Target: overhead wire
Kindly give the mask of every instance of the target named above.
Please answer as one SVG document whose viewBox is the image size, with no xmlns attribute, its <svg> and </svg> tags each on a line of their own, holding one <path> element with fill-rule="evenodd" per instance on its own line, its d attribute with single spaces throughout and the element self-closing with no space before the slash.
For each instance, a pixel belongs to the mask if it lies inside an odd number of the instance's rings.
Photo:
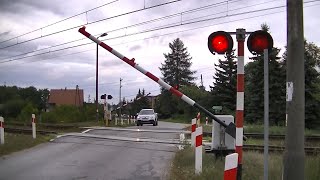
<svg viewBox="0 0 320 180">
<path fill-rule="evenodd" d="M 121 35 L 116 37 L 104 39 L 101 41 L 110 40 L 111 40 L 139 34 L 141 34 L 154 31 L 166 29 L 174 27 L 192 24 L 207 21 L 214 20 L 226 17 L 227 16 L 218 16 L 220 17 L 210 18 L 204 19 L 196 21 L 184 23 L 174 23 L 161 27 L 159 27 L 138 32 L 124 35 Z M 57 49 L 52 51 L 40 53 L 32 55 L 17 58 L 9 59 L 11 60 L 0 61 L 0 63 L 4 63 L 27 58 L 50 53 L 59 51 L 69 49 L 86 45 L 93 44 L 93 42 L 88 42 L 90 43 L 85 43 L 77 45 L 71 46 L 64 48 Z M 248 12 L 245 12 L 233 14 L 228 15 L 228 17 L 236 16 L 245 14 L 252 13 L 251 11 L 246 11 Z M 253 12 L 255 12 L 264 11 L 278 8 L 285 7 L 283 6 L 279 7 L 275 7 L 257 10 Z"/>
<path fill-rule="evenodd" d="M 55 22 L 39 28 L 33 30 L 22 34 L 6 40 L 0 42 L 0 44 L 4 43 L 5 42 L 9 42 L 7 41 L 13 40 L 20 37 L 30 34 L 34 32 L 36 32 L 40 30 L 44 30 L 43 29 L 51 26 L 62 22 L 78 16 L 86 13 L 100 8 L 105 6 L 116 2 L 120 0 L 115 0 L 104 4 L 88 10 L 82 12 L 77 14 Z"/>
<path fill-rule="evenodd" d="M 198 27 L 185 30 L 168 33 L 161 35 L 154 36 L 137 40 L 131 41 L 126 43 L 149 39 L 157 37 L 169 35 L 181 32 L 184 32 L 209 27 L 217 25 L 222 24 L 239 21 L 253 18 L 269 15 L 268 13 L 266 14 L 249 17 L 239 19 L 226 22 L 218 23 L 211 25 L 209 25 Z M 82 46 L 86 45 L 93 44 L 91 41 L 90 43 L 86 43 L 68 47 L 48 52 L 41 53 L 23 57 L 11 59 L 6 61 L 0 61 L 0 64 L 18 60 L 32 57 L 46 54 L 50 53 L 64 50 Z M 127 36 L 136 35 L 136 34 L 145 33 L 145 31 L 143 31 L 141 32 L 132 34 L 128 34 L 124 36 L 120 36 L 112 38 L 102 40 L 102 41 L 120 38 Z M 91 50 L 80 51 L 79 53 L 90 51 Z M 285 11 L 280 11 L 273 13 L 280 13 Z M 55 57 L 51 58 L 43 59 L 45 60 L 49 59 L 53 59 Z M 34 61 L 32 62 L 43 61 L 41 60 L 36 60 L 38 61 Z M 164 27 L 161 29 L 165 29 L 169 27 Z M 79 54 L 77 53 L 72 53 L 69 55 L 75 54 Z M 224 18 L 225 16 L 221 17 L 217 17 L 220 18 Z M 124 43 L 119 43 L 122 44 L 126 44 Z M 312 6 L 308 6 L 306 7 L 310 7 Z M 307 3 L 309 2 L 304 2 Z M 320 4 L 315 4 L 318 5 Z M 197 22 L 192 22 L 195 23 Z M 160 29 L 155 29 L 158 30 Z M 320 0 L 316 0 L 318 1 Z"/>
<path fill-rule="evenodd" d="M 110 17 L 95 21 L 94 22 L 86 23 L 86 25 L 89 25 L 94 24 L 99 22 L 116 18 L 127 15 L 142 11 L 149 9 L 150 9 L 158 7 L 169 4 L 177 2 L 182 0 L 174 0 L 172 1 L 156 5 L 149 7 L 143 8 L 136 10 L 128 12 L 118 15 L 117 15 Z M 0 50 L 4 49 L 18 45 L 28 42 L 32 41 L 46 37 L 61 33 L 67 31 L 77 28 L 84 26 L 82 25 L 84 24 L 76 26 L 73 27 L 58 31 L 48 34 L 40 36 L 27 40 L 3 47 L 0 48 Z"/>
<path fill-rule="evenodd" d="M 184 11 L 177 13 L 172 14 L 146 21 L 138 23 L 131 25 L 118 28 L 111 30 L 108 31 L 108 33 L 114 32 L 122 30 L 140 26 L 159 21 L 168 19 L 174 17 L 180 16 L 182 14 L 187 14 L 197 12 L 197 11 L 213 7 L 216 7 L 222 3 L 220 1 L 219 3 L 215 3 L 200 7 L 189 10 Z M 80 38 L 82 39 L 78 39 L 63 43 L 55 45 L 48 47 L 35 50 L 20 54 L 12 56 L 8 58 L 4 58 L 7 59 L 24 55 L 31 53 L 32 53 L 49 49 L 64 45 L 72 43 L 86 39 L 87 38 Z M 242 1 L 244 0 L 235 0 L 231 2 L 235 2 Z M 223 1 L 223 3 L 224 3 L 228 1 Z M 94 36 L 96 36 L 95 34 Z"/>
</svg>

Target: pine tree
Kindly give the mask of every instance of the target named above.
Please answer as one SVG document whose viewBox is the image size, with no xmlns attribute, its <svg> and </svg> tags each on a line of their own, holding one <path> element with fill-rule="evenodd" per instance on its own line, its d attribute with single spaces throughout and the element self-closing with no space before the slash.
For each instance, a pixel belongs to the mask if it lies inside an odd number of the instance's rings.
<svg viewBox="0 0 320 180">
<path fill-rule="evenodd" d="M 250 58 L 254 61 L 248 63 L 245 67 L 245 117 L 246 121 L 253 122 L 262 121 L 264 116 L 264 59 L 263 55 L 253 54 L 254 56 Z M 281 64 L 279 55 L 280 49 L 274 47 L 269 53 L 269 119 L 271 124 L 283 124 L 285 119 L 285 103 L 286 105 L 285 96 L 285 71 Z M 261 28 L 265 31 L 269 31 L 269 27 L 265 24 L 262 24 Z"/>
<path fill-rule="evenodd" d="M 216 68 L 215 69 L 216 71 L 214 77 L 214 83 L 213 81 L 214 87 L 210 86 L 213 97 L 212 101 L 212 105 L 219 105 L 223 106 L 224 113 L 225 112 L 229 112 L 227 111 L 235 112 L 236 100 L 236 85 L 237 65 L 235 60 L 236 56 L 234 54 L 234 50 L 225 55 L 226 60 L 223 60 L 219 59 L 219 64 L 215 64 Z"/>
<path fill-rule="evenodd" d="M 187 49 L 179 38 L 178 38 L 173 41 L 173 43 L 169 43 L 169 46 L 171 50 L 171 52 L 167 54 L 164 54 L 165 60 L 164 64 L 161 63 L 162 67 L 159 68 L 163 76 L 163 80 L 169 84 L 173 86 L 179 86 L 195 84 L 193 82 L 193 80 L 197 79 L 193 76 L 196 72 L 197 71 L 191 71 L 190 68 L 192 64 L 190 55 L 187 51 Z"/>
<path fill-rule="evenodd" d="M 179 87 L 186 86 L 194 85 L 194 80 L 197 79 L 193 76 L 197 71 L 191 71 L 190 68 L 192 64 L 190 55 L 187 51 L 187 49 L 179 38 L 177 38 L 171 43 L 169 43 L 170 52 L 168 54 L 164 54 L 165 60 L 163 65 L 161 62 L 161 67 L 159 68 L 162 74 L 162 78 L 164 81 L 172 86 L 179 88 Z M 162 88 L 161 90 L 161 94 L 159 98 L 159 112 L 165 116 L 170 116 L 178 110 L 176 106 L 178 99 L 169 92 Z"/>
</svg>

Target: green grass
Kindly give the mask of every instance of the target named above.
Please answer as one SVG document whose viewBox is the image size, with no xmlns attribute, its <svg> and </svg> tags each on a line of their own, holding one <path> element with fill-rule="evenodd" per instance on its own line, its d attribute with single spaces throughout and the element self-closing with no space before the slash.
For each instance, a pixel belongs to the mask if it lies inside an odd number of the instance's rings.
<svg viewBox="0 0 320 180">
<path fill-rule="evenodd" d="M 190 146 L 185 149 L 177 152 L 171 164 L 170 171 L 168 179 L 177 180 L 191 180 L 195 179 L 200 180 L 212 179 L 216 180 L 223 179 L 224 163 L 224 158 L 215 158 L 213 154 L 209 154 L 203 153 L 203 164 L 202 173 L 197 176 L 194 173 L 194 151 Z M 248 180 L 259 179 L 263 179 L 263 154 L 256 152 L 244 152 L 243 157 L 243 179 Z M 307 180 L 320 180 L 320 156 L 307 156 L 305 163 L 305 171 Z M 281 180 L 282 174 L 282 163 L 283 159 L 280 154 L 271 154 L 269 157 L 269 179 L 276 180 Z"/>
<path fill-rule="evenodd" d="M 45 124 L 37 123 L 37 130 L 52 131 L 54 131 L 60 134 L 62 133 L 75 132 L 79 132 L 83 131 L 83 129 L 79 127 L 86 127 L 95 126 L 106 127 L 105 121 L 99 120 L 101 121 L 92 121 L 73 123 L 69 123 L 49 124 Z M 7 127 L 16 128 L 23 128 L 30 129 L 31 127 L 31 123 L 30 125 L 15 123 L 7 123 L 9 124 L 5 126 Z M 124 121 L 124 123 L 125 124 L 121 125 L 118 120 L 118 125 L 115 125 L 113 120 L 109 123 L 109 127 L 122 127 L 135 126 L 135 124 L 127 124 L 127 121 Z M 45 125 L 53 125 L 52 127 L 48 127 Z"/>
<path fill-rule="evenodd" d="M 30 148 L 37 145 L 41 143 L 47 142 L 54 137 L 51 135 L 45 135 L 47 136 L 41 135 L 37 135 L 37 138 L 35 139 L 32 138 L 32 135 L 17 134 L 5 133 L 5 144 L 1 145 L 0 146 L 0 156 L 6 155 L 12 153 L 12 152 L 16 152 L 25 149 Z"/>
<path fill-rule="evenodd" d="M 244 132 L 247 133 L 263 133 L 264 131 L 264 127 L 263 125 L 259 125 L 249 124 L 244 126 Z M 286 127 L 282 126 L 270 126 L 269 129 L 269 134 L 285 134 L 286 132 Z M 320 130 L 316 129 L 305 129 L 305 135 L 320 135 Z"/>
</svg>

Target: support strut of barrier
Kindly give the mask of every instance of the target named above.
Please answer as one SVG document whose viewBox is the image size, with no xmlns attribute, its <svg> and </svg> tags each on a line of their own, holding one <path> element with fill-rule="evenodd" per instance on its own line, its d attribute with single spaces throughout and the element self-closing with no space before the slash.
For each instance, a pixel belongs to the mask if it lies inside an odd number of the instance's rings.
<svg viewBox="0 0 320 180">
<path fill-rule="evenodd" d="M 136 63 L 134 57 L 133 59 L 129 59 L 117 51 L 106 44 L 95 37 L 93 36 L 85 30 L 85 27 L 79 28 L 79 32 L 99 45 L 120 59 L 151 79 L 156 82 L 161 86 L 172 93 L 191 106 L 195 107 L 200 110 L 202 111 L 211 118 L 213 119 L 221 125 L 226 128 L 226 133 L 227 133 L 234 138 L 236 138 L 236 127 L 234 123 L 226 124 L 222 121 L 219 119 L 209 111 L 193 100 L 176 89 L 151 73 L 144 69 Z"/>
</svg>

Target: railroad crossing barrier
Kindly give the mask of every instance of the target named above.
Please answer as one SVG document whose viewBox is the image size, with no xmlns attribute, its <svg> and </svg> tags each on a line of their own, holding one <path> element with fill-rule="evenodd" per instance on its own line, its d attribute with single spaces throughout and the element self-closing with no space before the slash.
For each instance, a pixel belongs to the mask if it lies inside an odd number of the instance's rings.
<svg viewBox="0 0 320 180">
<path fill-rule="evenodd" d="M 224 177 L 224 180 L 236 180 L 237 178 L 237 170 L 238 154 L 236 153 L 232 153 L 234 154 L 227 155 L 225 159 Z"/>
<path fill-rule="evenodd" d="M 0 144 L 4 144 L 4 118 L 0 116 L 0 137 L 1 135 L 0 140 Z"/>
<path fill-rule="evenodd" d="M 36 123 L 35 114 L 32 114 L 32 134 L 34 140 L 36 137 Z"/>
<path fill-rule="evenodd" d="M 197 127 L 199 128 L 196 128 L 195 134 L 196 138 L 195 145 L 196 149 L 195 150 L 195 174 L 200 174 L 202 171 L 202 134 L 203 130 L 202 127 Z"/>
<path fill-rule="evenodd" d="M 196 119 L 194 119 L 196 118 L 192 119 L 191 132 L 191 146 L 194 147 L 195 145 L 195 138 L 196 124 Z"/>
</svg>

